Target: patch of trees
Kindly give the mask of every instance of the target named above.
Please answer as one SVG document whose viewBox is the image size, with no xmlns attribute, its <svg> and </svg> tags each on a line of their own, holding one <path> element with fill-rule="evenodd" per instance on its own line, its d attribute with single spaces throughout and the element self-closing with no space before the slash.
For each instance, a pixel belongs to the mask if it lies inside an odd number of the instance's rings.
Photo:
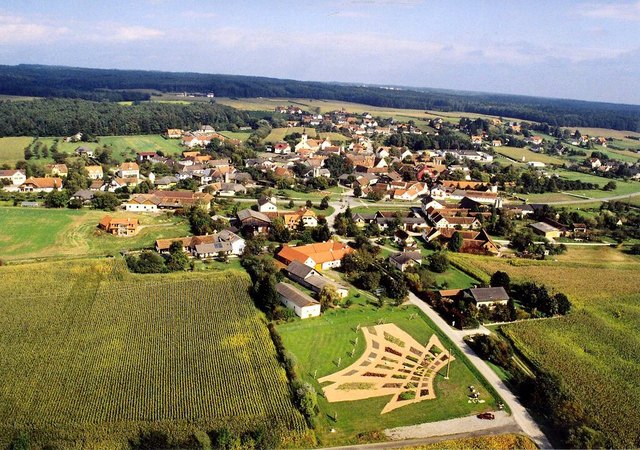
<svg viewBox="0 0 640 450">
<path fill-rule="evenodd" d="M 0 94 L 36 96 L 88 98 L 94 100 L 141 100 L 149 98 L 148 93 L 135 92 L 136 89 L 154 89 L 164 92 L 214 92 L 217 96 L 234 97 L 270 97 L 339 100 L 366 104 L 383 107 L 471 112 L 547 123 L 550 127 L 567 126 L 594 127 L 640 131 L 640 106 L 496 94 L 472 94 L 424 88 L 409 88 L 402 90 L 390 90 L 372 86 L 361 86 L 242 76 L 126 70 L 114 70 L 28 65 L 12 66 L 0 66 Z"/>
<path fill-rule="evenodd" d="M 591 449 L 612 447 L 605 435 L 597 429 L 590 416 L 575 400 L 558 377 L 534 367 L 535 376 L 531 376 L 520 369 L 514 361 L 514 351 L 510 342 L 495 335 L 478 335 L 465 337 L 465 342 L 482 358 L 504 369 L 509 376 L 509 384 L 524 405 L 533 412 L 535 416 L 553 430 L 562 448 L 578 448 Z"/>
<path fill-rule="evenodd" d="M 342 263 L 342 267 L 346 274 L 346 278 L 357 287 L 368 291 L 375 292 L 381 289 L 385 296 L 392 300 L 397 304 L 401 304 L 408 294 L 408 285 L 402 273 L 394 270 L 385 264 L 379 256 L 380 247 L 371 244 L 365 239 L 361 239 L 358 249 L 344 257 Z"/>
<path fill-rule="evenodd" d="M 101 103 L 75 99 L 40 99 L 31 101 L 0 101 L 0 136 L 68 136 L 81 132 L 86 135 L 100 136 L 111 135 L 162 134 L 169 128 L 193 129 L 207 123 L 217 129 L 228 129 L 231 125 L 246 126 L 248 118 L 245 113 L 230 107 L 208 103 L 198 103 L 182 104 L 153 102 L 130 105 L 121 105 L 117 103 Z M 31 147 L 27 156 L 34 157 L 35 147 Z M 37 156 L 42 156 L 45 147 L 41 147 Z"/>
<path fill-rule="evenodd" d="M 546 239 L 536 235 L 528 229 L 523 229 L 513 232 L 509 237 L 510 241 L 509 246 L 518 252 L 518 256 L 527 258 L 542 259 L 549 255 L 557 255 L 565 253 L 567 250 L 566 244 L 553 244 Z"/>
<path fill-rule="evenodd" d="M 144 250 L 138 255 L 127 255 L 125 259 L 128 267 L 132 272 L 144 274 L 155 273 L 165 273 L 175 271 L 185 271 L 190 265 L 187 255 L 184 251 L 180 241 L 170 243 L 169 254 L 165 256 L 161 255 L 154 251 Z"/>
<path fill-rule="evenodd" d="M 570 180 L 554 176 L 550 177 L 541 176 L 534 171 L 524 171 L 516 181 L 517 185 L 516 192 L 525 193 L 541 193 L 562 191 L 575 190 L 588 190 L 599 189 L 599 185 L 595 183 L 584 182 L 579 180 Z"/>
</svg>

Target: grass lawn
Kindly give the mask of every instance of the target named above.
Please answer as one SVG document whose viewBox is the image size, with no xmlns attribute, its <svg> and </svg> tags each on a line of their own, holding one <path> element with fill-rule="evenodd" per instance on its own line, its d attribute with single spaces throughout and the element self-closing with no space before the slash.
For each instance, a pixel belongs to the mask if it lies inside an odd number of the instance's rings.
<svg viewBox="0 0 640 450">
<path fill-rule="evenodd" d="M 97 229 L 97 224 L 102 217 L 108 214 L 114 217 L 127 217 L 131 215 L 123 212 L 109 212 L 89 210 L 47 209 L 26 209 L 10 207 L 0 209 L 0 258 L 7 260 L 91 256 L 100 256 L 114 254 L 122 250 L 134 250 L 153 246 L 155 239 L 185 236 L 189 233 L 187 223 L 178 221 L 163 214 L 153 215 L 140 214 L 136 215 L 143 227 L 135 237 L 118 237 L 106 234 Z"/>
<path fill-rule="evenodd" d="M 162 151 L 165 155 L 174 154 L 179 154 L 185 149 L 180 146 L 180 139 L 166 139 L 159 135 L 137 135 L 135 136 L 112 136 L 100 137 L 100 144 L 111 146 L 113 150 L 113 157 L 121 161 L 127 158 L 135 158 L 135 153 L 143 151 Z"/>
<path fill-rule="evenodd" d="M 554 156 L 534 152 L 526 148 L 522 148 L 503 146 L 501 147 L 495 147 L 494 150 L 498 153 L 519 162 L 523 162 L 523 156 L 525 159 L 524 163 L 531 161 L 536 161 L 548 164 L 554 164 L 563 165 L 566 161 Z"/>
<path fill-rule="evenodd" d="M 444 289 L 465 289 L 479 284 L 479 281 L 471 277 L 455 267 L 451 266 L 446 272 L 440 274 L 438 273 L 434 273 L 435 279 L 439 286 L 440 286 Z"/>
<path fill-rule="evenodd" d="M 24 159 L 24 148 L 30 144 L 34 139 L 30 137 L 4 137 L 0 139 L 0 164 L 9 164 L 13 166 L 17 161 Z"/>
<path fill-rule="evenodd" d="M 610 181 L 614 181 L 618 187 L 612 191 L 604 191 L 600 189 L 579 191 L 569 191 L 572 193 L 583 195 L 594 198 L 602 198 L 614 196 L 626 195 L 640 192 L 640 182 L 634 181 L 628 181 L 611 179 L 589 174 L 585 174 L 577 172 L 567 171 L 558 171 L 558 173 L 561 177 L 571 180 L 579 180 L 586 182 L 595 183 L 602 187 Z"/>
<path fill-rule="evenodd" d="M 496 402 L 469 368 L 462 356 L 454 351 L 455 360 L 451 365 L 450 380 L 444 380 L 444 373 L 440 373 L 434 382 L 437 398 L 406 406 L 382 415 L 380 412 L 391 396 L 354 401 L 329 403 L 320 395 L 319 400 L 320 413 L 317 419 L 317 432 L 321 445 L 336 445 L 356 442 L 359 433 L 373 433 L 386 428 L 441 420 L 468 415 L 495 408 Z M 318 378 L 338 371 L 337 359 L 342 357 L 341 368 L 346 367 L 358 359 L 364 351 L 365 345 L 362 332 L 355 333 L 357 325 L 366 326 L 377 324 L 381 319 L 386 323 L 394 323 L 421 343 L 426 343 L 431 335 L 437 333 L 443 345 L 450 347 L 449 342 L 435 330 L 435 326 L 414 307 L 396 307 L 386 306 L 379 309 L 361 303 L 352 305 L 349 309 L 331 310 L 323 313 L 322 317 L 295 321 L 278 326 L 286 348 L 296 356 L 299 376 L 310 383 L 321 393 L 320 385 L 315 381 L 314 374 Z M 481 398 L 486 400 L 486 404 L 469 404 L 467 396 L 469 384 L 480 388 Z M 354 356 L 350 357 L 351 350 L 355 347 Z M 353 343 L 358 335 L 358 344 Z M 335 433 L 330 432 L 331 427 L 335 429 Z"/>
<path fill-rule="evenodd" d="M 245 141 L 251 136 L 251 131 L 242 131 L 238 132 L 224 131 L 220 131 L 219 133 L 224 136 L 231 139 L 237 139 L 244 142 Z"/>
</svg>

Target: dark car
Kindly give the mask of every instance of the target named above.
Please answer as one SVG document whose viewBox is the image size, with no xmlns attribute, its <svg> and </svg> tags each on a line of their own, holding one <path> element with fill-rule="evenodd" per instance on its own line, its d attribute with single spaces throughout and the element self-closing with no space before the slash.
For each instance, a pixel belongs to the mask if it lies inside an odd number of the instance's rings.
<svg viewBox="0 0 640 450">
<path fill-rule="evenodd" d="M 485 412 L 477 415 L 477 418 L 487 420 L 494 420 L 495 418 L 494 414 L 489 412 Z"/>
</svg>

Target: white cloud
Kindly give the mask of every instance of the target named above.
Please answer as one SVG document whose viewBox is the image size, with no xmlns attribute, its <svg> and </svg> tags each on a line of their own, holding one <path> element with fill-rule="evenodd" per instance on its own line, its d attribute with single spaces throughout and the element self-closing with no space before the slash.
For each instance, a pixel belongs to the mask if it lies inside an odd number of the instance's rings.
<svg viewBox="0 0 640 450">
<path fill-rule="evenodd" d="M 583 16 L 604 19 L 611 19 L 625 21 L 640 21 L 640 1 L 633 2 L 611 3 L 599 3 L 583 5 L 580 8 L 580 12 Z"/>
<path fill-rule="evenodd" d="M 19 16 L 0 14 L 0 43 L 7 44 L 14 44 L 40 42 L 45 39 L 50 41 L 66 34 L 70 31 L 67 27 L 54 26 L 27 20 L 23 17 Z"/>
<path fill-rule="evenodd" d="M 162 37 L 165 34 L 160 30 L 153 28 L 141 26 L 115 26 L 110 30 L 106 30 L 107 32 L 101 35 L 100 38 L 110 41 L 122 42 L 141 41 L 155 39 Z"/>
</svg>

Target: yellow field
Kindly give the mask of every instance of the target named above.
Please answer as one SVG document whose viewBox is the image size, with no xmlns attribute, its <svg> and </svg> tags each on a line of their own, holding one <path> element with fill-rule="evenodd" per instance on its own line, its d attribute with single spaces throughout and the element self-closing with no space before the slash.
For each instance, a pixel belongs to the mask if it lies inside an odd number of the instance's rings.
<svg viewBox="0 0 640 450">
<path fill-rule="evenodd" d="M 392 108 L 379 107 L 355 103 L 330 100 L 325 100 L 274 98 L 247 98 L 235 99 L 221 97 L 216 99 L 217 103 L 231 106 L 238 109 L 258 111 L 273 111 L 277 105 L 295 105 L 312 112 L 323 113 L 343 109 L 348 112 L 357 113 L 368 112 L 375 116 L 386 117 L 392 117 L 403 116 L 418 119 L 426 119 L 439 117 L 445 120 L 453 122 L 458 122 L 461 117 L 465 117 L 476 118 L 480 116 L 498 118 L 497 116 L 490 116 L 473 113 L 428 111 L 424 110 Z"/>
<path fill-rule="evenodd" d="M 490 435 L 441 441 L 430 444 L 413 447 L 406 447 L 401 450 L 437 450 L 441 449 L 458 450 L 534 450 L 538 448 L 527 436 L 516 434 L 504 434 L 500 435 Z"/>
<path fill-rule="evenodd" d="M 16 162 L 24 159 L 24 148 L 30 144 L 34 139 L 30 137 L 4 137 L 0 139 L 0 163 L 7 163 L 12 165 Z"/>
</svg>

